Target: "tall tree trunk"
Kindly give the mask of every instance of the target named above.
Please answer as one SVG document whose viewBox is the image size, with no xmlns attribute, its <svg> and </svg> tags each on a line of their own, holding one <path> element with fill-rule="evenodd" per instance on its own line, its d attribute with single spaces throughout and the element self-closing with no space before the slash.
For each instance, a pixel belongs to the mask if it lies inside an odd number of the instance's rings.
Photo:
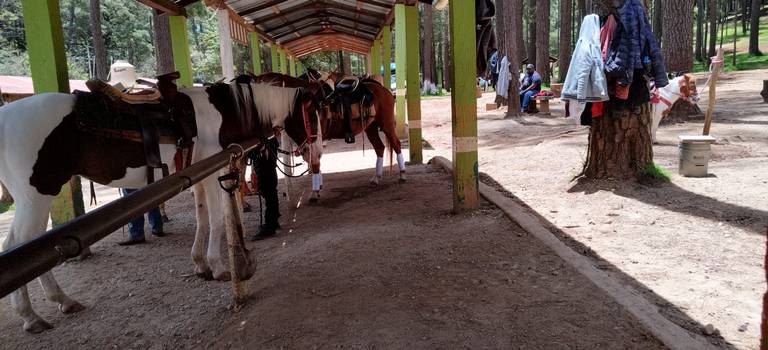
<svg viewBox="0 0 768 350">
<path fill-rule="evenodd" d="M 536 56 L 537 67 L 538 71 L 542 77 L 543 84 L 548 85 L 550 84 L 550 75 L 549 45 L 550 15 L 550 0 L 538 0 L 537 3 L 536 16 L 537 20 L 536 47 L 537 51 Z"/>
<path fill-rule="evenodd" d="M 169 73 L 175 70 L 174 65 L 169 23 L 168 16 L 162 14 L 156 10 L 153 13 L 153 28 L 156 57 L 156 75 L 160 75 Z"/>
<path fill-rule="evenodd" d="M 693 42 L 692 44 L 693 33 L 692 16 L 693 0 L 677 0 L 675 1 L 666 1 L 662 4 L 663 22 L 664 44 L 662 48 L 663 57 L 668 71 L 691 71 L 693 62 Z"/>
<path fill-rule="evenodd" d="M 747 22 L 748 14 L 749 10 L 750 0 L 740 0 L 741 10 L 742 35 L 743 34 L 747 34 L 748 27 Z"/>
<path fill-rule="evenodd" d="M 94 70 L 96 79 L 106 80 L 108 72 L 105 44 L 101 26 L 101 15 L 100 0 L 90 0 L 90 24 L 94 50 Z"/>
<path fill-rule="evenodd" d="M 737 6 L 741 4 L 737 1 L 734 7 L 733 29 L 733 45 L 732 60 L 732 64 L 735 68 L 736 64 L 736 50 L 737 46 L 738 18 L 739 11 Z"/>
<path fill-rule="evenodd" d="M 576 23 L 580 26 L 581 23 L 583 19 L 587 14 L 587 10 L 586 1 L 584 0 L 577 0 L 578 10 L 578 17 L 579 17 Z"/>
<path fill-rule="evenodd" d="M 705 0 L 697 0 L 697 6 L 696 41 L 696 48 L 695 53 L 696 59 L 700 61 L 704 61 L 704 51 L 703 53 L 704 44 L 703 40 L 704 40 L 703 26 L 704 20 L 704 4 Z"/>
<path fill-rule="evenodd" d="M 422 75 L 425 86 L 427 82 L 436 83 L 434 46 L 433 23 L 433 9 L 431 5 L 421 4 L 421 8 L 424 20 L 424 27 L 422 32 L 423 36 L 422 46 L 423 58 Z"/>
<path fill-rule="evenodd" d="M 716 0 L 708 0 L 707 8 L 708 12 L 709 26 L 709 39 L 708 52 L 708 57 L 712 57 L 716 55 L 717 33 L 717 15 L 718 9 Z"/>
<path fill-rule="evenodd" d="M 661 0 L 654 0 L 653 5 L 653 23 L 652 27 L 657 40 L 661 46 L 664 36 L 663 37 L 664 30 L 664 20 L 666 16 L 664 16 L 663 11 L 664 5 Z M 671 2 L 673 3 L 676 1 L 666 1 L 663 3 L 667 3 Z"/>
<path fill-rule="evenodd" d="M 535 65 L 537 65 L 537 51 L 536 47 L 537 39 L 537 28 L 536 24 L 537 20 L 536 18 L 537 12 L 536 10 L 537 6 L 537 0 L 530 0 L 528 10 L 529 17 L 528 34 L 528 46 L 527 53 L 528 63 Z"/>
<path fill-rule="evenodd" d="M 572 31 L 572 0 L 560 0 L 560 16 L 561 20 L 560 27 L 558 61 L 559 72 L 558 77 L 558 82 L 564 82 L 569 66 L 571 58 L 571 45 L 572 39 L 571 35 Z"/>
<path fill-rule="evenodd" d="M 521 66 L 522 54 L 524 50 L 523 37 L 523 0 L 500 0 L 507 2 L 504 6 L 504 12 L 500 14 L 505 18 L 505 27 L 504 31 L 506 38 L 507 47 L 505 53 L 508 58 L 510 66 L 510 81 L 508 93 L 509 98 L 508 103 L 507 117 L 520 116 L 519 82 L 519 70 Z"/>
<path fill-rule="evenodd" d="M 624 179 L 636 178 L 640 176 L 645 168 L 653 163 L 653 155 L 650 131 L 650 103 L 645 103 L 636 111 L 626 109 L 622 111 L 614 111 L 611 107 L 605 108 L 603 117 L 594 119 L 590 131 L 587 158 L 582 174 L 589 179 L 603 179 L 607 178 Z M 603 9 L 609 8 L 613 0 L 593 0 L 599 2 Z M 692 36 L 688 35 L 689 41 Z M 668 32 L 665 28 L 663 32 Z M 670 3 L 674 1 L 665 1 Z M 689 25 L 689 34 L 691 29 Z"/>
<path fill-rule="evenodd" d="M 749 53 L 753 55 L 760 55 L 761 53 L 759 49 L 759 20 L 761 11 L 761 0 L 752 0 L 751 7 L 750 37 L 749 38 Z"/>
<path fill-rule="evenodd" d="M 507 37 L 506 32 L 507 25 L 506 21 L 508 20 L 505 16 L 506 6 L 508 5 L 508 1 L 500 0 L 495 1 L 496 10 L 495 23 L 495 28 L 497 45 L 498 53 L 499 51 L 498 58 L 499 62 L 504 55 L 507 51 L 508 44 L 506 40 Z"/>
</svg>

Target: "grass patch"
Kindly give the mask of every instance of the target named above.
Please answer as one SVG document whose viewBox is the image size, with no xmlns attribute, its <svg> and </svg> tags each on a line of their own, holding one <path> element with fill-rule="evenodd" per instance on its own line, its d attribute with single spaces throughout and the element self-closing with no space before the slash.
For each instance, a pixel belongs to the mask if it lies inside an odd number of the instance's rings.
<svg viewBox="0 0 768 350">
<path fill-rule="evenodd" d="M 752 55 L 746 52 L 736 53 L 736 65 L 733 65 L 732 58 L 730 54 L 725 55 L 725 62 L 724 71 L 728 72 L 733 71 L 742 71 L 768 68 L 768 53 L 760 55 Z M 695 61 L 693 71 L 696 72 L 704 72 L 709 71 L 709 67 L 706 62 Z"/>
<path fill-rule="evenodd" d="M 0 214 L 5 213 L 5 212 L 15 210 L 15 204 L 13 203 L 4 203 L 0 202 Z"/>
<path fill-rule="evenodd" d="M 641 170 L 640 174 L 641 180 L 654 183 L 663 182 L 671 182 L 671 176 L 668 170 L 654 163 L 652 163 L 647 165 Z"/>
</svg>

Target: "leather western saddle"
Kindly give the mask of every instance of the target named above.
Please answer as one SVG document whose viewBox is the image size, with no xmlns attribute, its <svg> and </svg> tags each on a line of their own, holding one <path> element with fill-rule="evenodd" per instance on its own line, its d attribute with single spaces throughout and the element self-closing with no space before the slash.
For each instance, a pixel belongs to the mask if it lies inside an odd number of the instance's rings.
<svg viewBox="0 0 768 350">
<path fill-rule="evenodd" d="M 125 93 L 100 80 L 89 80 L 86 84 L 92 92 L 75 91 L 76 100 L 75 107 L 78 128 L 82 131 L 100 137 L 111 139 L 120 139 L 142 143 L 146 158 L 146 163 L 149 168 L 148 177 L 149 183 L 154 182 L 154 169 L 161 169 L 164 177 L 169 174 L 168 166 L 161 161 L 159 144 L 174 144 L 191 157 L 191 149 L 193 145 L 193 138 L 197 136 L 194 107 L 189 96 L 179 92 L 174 81 L 180 77 L 178 71 L 157 77 L 157 88 L 134 94 Z"/>
<path fill-rule="evenodd" d="M 375 110 L 373 106 L 373 94 L 363 83 L 379 83 L 371 79 L 362 79 L 355 77 L 344 77 L 335 84 L 334 92 L 328 98 L 332 106 L 337 111 L 337 115 L 341 115 L 343 119 L 344 133 L 344 138 L 346 143 L 354 143 L 355 139 L 351 123 L 353 119 L 360 119 L 363 125 L 367 118 L 375 115 Z"/>
</svg>

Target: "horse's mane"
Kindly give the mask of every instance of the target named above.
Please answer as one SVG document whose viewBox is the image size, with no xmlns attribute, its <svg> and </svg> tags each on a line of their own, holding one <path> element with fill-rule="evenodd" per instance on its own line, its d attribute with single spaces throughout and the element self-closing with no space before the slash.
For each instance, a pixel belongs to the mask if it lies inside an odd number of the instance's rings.
<svg viewBox="0 0 768 350">
<path fill-rule="evenodd" d="M 277 86 L 257 82 L 246 74 L 237 78 L 231 83 L 215 83 L 208 89 L 221 90 L 225 87 L 229 89 L 229 95 L 240 125 L 246 130 L 257 130 L 254 121 L 258 121 L 261 127 L 267 127 L 282 126 L 286 118 L 293 113 L 299 88 Z"/>
</svg>

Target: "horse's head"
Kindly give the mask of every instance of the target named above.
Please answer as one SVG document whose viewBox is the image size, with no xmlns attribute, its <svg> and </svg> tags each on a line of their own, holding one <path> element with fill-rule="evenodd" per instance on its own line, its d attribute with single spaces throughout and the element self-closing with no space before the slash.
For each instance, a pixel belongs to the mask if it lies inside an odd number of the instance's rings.
<svg viewBox="0 0 768 350">
<path fill-rule="evenodd" d="M 698 103 L 700 99 L 697 89 L 696 82 L 696 76 L 690 73 L 682 75 L 682 76 L 678 83 L 680 87 L 680 93 L 682 97 L 694 104 Z"/>
</svg>

